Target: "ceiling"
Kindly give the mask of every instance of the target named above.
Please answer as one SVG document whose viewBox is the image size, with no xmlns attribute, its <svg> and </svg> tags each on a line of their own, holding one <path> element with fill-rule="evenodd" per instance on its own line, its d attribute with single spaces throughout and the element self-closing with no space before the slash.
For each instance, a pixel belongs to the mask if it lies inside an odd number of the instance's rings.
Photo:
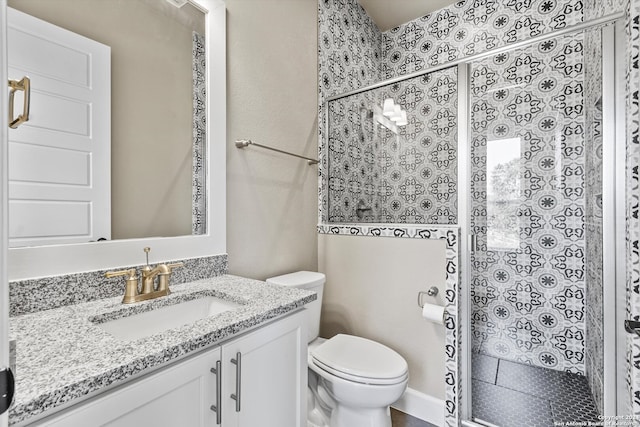
<svg viewBox="0 0 640 427">
<path fill-rule="evenodd" d="M 385 31 L 442 8 L 457 2 L 459 0 L 357 0 L 377 25 L 381 31 Z"/>
</svg>

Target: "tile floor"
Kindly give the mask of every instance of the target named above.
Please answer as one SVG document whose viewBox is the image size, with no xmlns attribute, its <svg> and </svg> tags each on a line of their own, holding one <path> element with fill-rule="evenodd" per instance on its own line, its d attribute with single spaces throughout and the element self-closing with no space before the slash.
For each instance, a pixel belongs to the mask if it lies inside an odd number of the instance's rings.
<svg viewBox="0 0 640 427">
<path fill-rule="evenodd" d="M 410 416 L 400 411 L 391 408 L 392 427 L 437 427 L 434 425 L 416 418 Z"/>
<path fill-rule="evenodd" d="M 579 422 L 598 421 L 598 414 L 585 376 L 521 364 L 481 354 L 473 354 L 472 366 L 473 417 L 479 421 L 484 421 L 500 427 L 547 427 L 572 421 Z"/>
</svg>

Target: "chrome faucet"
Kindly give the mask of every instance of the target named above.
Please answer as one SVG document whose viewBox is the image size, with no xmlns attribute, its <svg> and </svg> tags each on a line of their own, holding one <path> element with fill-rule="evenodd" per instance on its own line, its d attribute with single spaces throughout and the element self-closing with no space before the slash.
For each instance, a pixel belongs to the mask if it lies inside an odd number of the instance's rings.
<svg viewBox="0 0 640 427">
<path fill-rule="evenodd" d="M 153 268 L 149 264 L 149 253 L 151 249 L 145 246 L 144 251 L 146 254 L 146 264 L 141 270 L 140 280 L 135 268 L 117 271 L 110 271 L 105 273 L 105 277 L 110 278 L 120 276 L 127 276 L 125 283 L 125 292 L 122 303 L 127 304 L 152 299 L 171 294 L 169 287 L 170 277 L 173 269 L 184 266 L 182 262 L 167 264 L 159 264 Z"/>
</svg>

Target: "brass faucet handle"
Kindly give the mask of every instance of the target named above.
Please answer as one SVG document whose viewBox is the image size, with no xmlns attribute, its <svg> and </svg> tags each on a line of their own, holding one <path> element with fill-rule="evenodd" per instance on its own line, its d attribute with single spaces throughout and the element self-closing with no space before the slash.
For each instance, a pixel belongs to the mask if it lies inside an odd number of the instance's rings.
<svg viewBox="0 0 640 427">
<path fill-rule="evenodd" d="M 176 262 L 178 263 L 173 263 L 167 264 L 167 268 L 168 266 L 170 273 L 174 268 L 183 267 L 184 265 L 184 263 L 182 262 Z"/>
<path fill-rule="evenodd" d="M 105 273 L 105 277 L 109 278 L 121 276 L 127 276 L 126 280 L 125 291 L 124 297 L 122 302 L 126 304 L 136 302 L 138 294 L 138 279 L 136 270 L 137 269 L 133 268 L 131 269 L 116 271 L 110 271 Z"/>
<path fill-rule="evenodd" d="M 105 277 L 107 278 L 111 278 L 115 277 L 128 275 L 129 277 L 130 278 L 135 276 L 137 280 L 136 270 L 134 267 L 133 269 L 129 269 L 117 271 L 109 271 L 105 273 Z"/>
<path fill-rule="evenodd" d="M 162 272 L 158 275 L 158 290 L 170 294 L 169 286 L 169 282 L 172 271 L 175 268 L 182 267 L 185 265 L 181 262 L 176 262 L 178 263 L 162 264 L 157 267 L 162 268 Z"/>
</svg>

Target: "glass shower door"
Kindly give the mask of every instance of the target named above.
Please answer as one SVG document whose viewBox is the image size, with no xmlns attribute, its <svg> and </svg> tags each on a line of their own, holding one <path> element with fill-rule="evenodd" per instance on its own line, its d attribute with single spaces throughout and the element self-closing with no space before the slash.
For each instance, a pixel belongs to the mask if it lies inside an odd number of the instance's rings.
<svg viewBox="0 0 640 427">
<path fill-rule="evenodd" d="M 597 421 L 598 412 L 586 378 L 586 346 L 585 214 L 589 201 L 585 189 L 585 171 L 588 145 L 585 140 L 587 94 L 585 88 L 584 35 L 578 34 L 545 41 L 473 62 L 470 69 L 470 155 L 471 163 L 470 230 L 476 241 L 470 260 L 473 419 L 499 425 L 548 426 L 560 421 Z"/>
</svg>

